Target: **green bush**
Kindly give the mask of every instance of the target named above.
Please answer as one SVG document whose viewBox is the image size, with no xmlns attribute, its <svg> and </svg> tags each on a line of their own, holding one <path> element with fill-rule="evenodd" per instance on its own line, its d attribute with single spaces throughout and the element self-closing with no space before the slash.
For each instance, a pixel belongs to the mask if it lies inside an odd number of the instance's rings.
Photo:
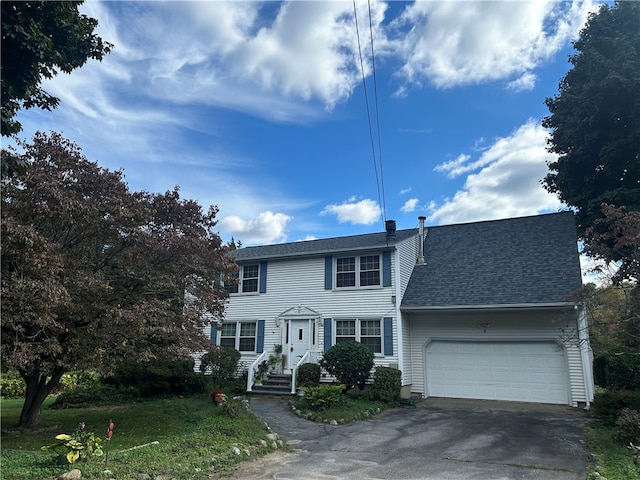
<svg viewBox="0 0 640 480">
<path fill-rule="evenodd" d="M 319 411 L 340 405 L 344 402 L 344 397 L 342 393 L 344 386 L 342 385 L 324 385 L 316 387 L 302 387 L 302 389 L 305 393 L 303 399 L 304 406 L 310 409 Z"/>
<path fill-rule="evenodd" d="M 402 374 L 400 370 L 392 368 L 379 366 L 375 369 L 372 391 L 374 399 L 383 401 L 389 403 L 395 403 L 399 401 L 401 389 L 401 380 Z"/>
<path fill-rule="evenodd" d="M 207 382 L 202 375 L 194 372 L 194 362 L 191 358 L 166 361 L 156 361 L 151 363 L 127 362 L 116 367 L 113 374 L 105 379 L 105 383 L 118 387 L 126 387 L 136 389 L 142 397 L 154 397 L 160 395 L 177 395 L 202 393 L 206 391 Z"/>
<path fill-rule="evenodd" d="M 237 373 L 239 363 L 241 356 L 240 352 L 230 347 L 226 347 L 214 346 L 200 358 L 201 363 L 199 368 L 201 372 L 209 377 L 214 387 L 221 387 L 231 378 L 235 377 Z"/>
<path fill-rule="evenodd" d="M 345 384 L 345 392 L 354 387 L 357 386 L 362 390 L 370 376 L 371 370 L 374 364 L 374 356 L 372 351 L 360 342 L 343 342 L 332 346 L 324 355 L 320 362 L 321 367 L 325 369 L 330 375 L 335 376 L 339 383 Z"/>
<path fill-rule="evenodd" d="M 320 382 L 321 373 L 321 369 L 320 365 L 313 363 L 305 363 L 299 367 L 297 374 L 297 387 L 315 387 L 319 386 Z"/>
<path fill-rule="evenodd" d="M 594 378 L 596 384 L 606 388 L 636 390 L 640 389 L 640 356 L 634 351 L 623 351 L 615 354 L 606 354 L 598 355 L 594 360 Z"/>
<path fill-rule="evenodd" d="M 620 411 L 625 408 L 629 408 L 635 410 L 640 410 L 640 391 L 612 390 L 606 390 L 596 394 L 591 410 L 591 414 L 596 417 L 601 418 L 607 424 L 612 426 L 615 422 Z"/>
<path fill-rule="evenodd" d="M 0 378 L 0 397 L 5 398 L 21 398 L 25 396 L 26 390 L 26 385 L 23 379 L 16 374 L 2 374 L 2 378 Z"/>
<path fill-rule="evenodd" d="M 616 422 L 616 439 L 625 446 L 631 443 L 636 445 L 640 445 L 640 411 L 627 408 L 623 408 L 619 413 Z"/>
</svg>

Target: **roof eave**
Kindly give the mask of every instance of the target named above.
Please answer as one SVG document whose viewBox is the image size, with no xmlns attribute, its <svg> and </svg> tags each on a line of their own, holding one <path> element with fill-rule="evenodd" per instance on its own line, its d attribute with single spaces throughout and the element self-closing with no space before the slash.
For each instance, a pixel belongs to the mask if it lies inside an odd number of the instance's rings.
<svg viewBox="0 0 640 480">
<path fill-rule="evenodd" d="M 407 313 L 416 312 L 452 311 L 485 310 L 529 309 L 542 309 L 573 308 L 578 306 L 578 302 L 549 302 L 547 303 L 530 303 L 508 304 L 465 305 L 429 306 L 403 307 L 401 305 L 400 310 Z"/>
</svg>

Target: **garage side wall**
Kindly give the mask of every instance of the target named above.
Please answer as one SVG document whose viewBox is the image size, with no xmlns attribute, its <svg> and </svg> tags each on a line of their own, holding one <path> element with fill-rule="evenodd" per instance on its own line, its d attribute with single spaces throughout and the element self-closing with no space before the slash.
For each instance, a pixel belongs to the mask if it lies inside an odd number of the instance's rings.
<svg viewBox="0 0 640 480">
<path fill-rule="evenodd" d="M 433 340 L 499 342 L 525 342 L 529 341 L 555 342 L 563 348 L 566 361 L 566 372 L 569 389 L 567 393 L 567 404 L 574 406 L 587 401 L 581 357 L 576 314 L 571 310 L 545 310 L 539 311 L 511 309 L 507 311 L 484 311 L 412 313 L 403 315 L 407 320 L 406 331 L 410 332 L 410 338 L 405 353 L 411 357 L 412 385 L 411 391 L 415 394 L 427 395 L 425 381 L 425 347 Z"/>
</svg>

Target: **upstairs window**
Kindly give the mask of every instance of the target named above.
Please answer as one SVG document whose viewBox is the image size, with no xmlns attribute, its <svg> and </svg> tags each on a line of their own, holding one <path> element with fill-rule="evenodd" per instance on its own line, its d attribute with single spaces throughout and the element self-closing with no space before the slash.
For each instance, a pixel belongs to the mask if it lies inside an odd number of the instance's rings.
<svg viewBox="0 0 640 480">
<path fill-rule="evenodd" d="M 259 264 L 250 264 L 248 265 L 239 266 L 237 271 L 229 282 L 225 282 L 225 287 L 230 294 L 245 293 L 257 293 L 259 288 L 259 274 L 260 268 Z"/>
<path fill-rule="evenodd" d="M 380 255 L 369 255 L 365 256 L 340 257 L 336 259 L 336 287 L 339 288 L 377 286 L 381 285 Z"/>
</svg>

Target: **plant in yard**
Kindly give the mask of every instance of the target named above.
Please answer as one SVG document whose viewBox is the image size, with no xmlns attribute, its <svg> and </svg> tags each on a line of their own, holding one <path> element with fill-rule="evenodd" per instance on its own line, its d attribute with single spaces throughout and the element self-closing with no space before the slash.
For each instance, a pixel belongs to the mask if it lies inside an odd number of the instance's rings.
<svg viewBox="0 0 640 480">
<path fill-rule="evenodd" d="M 267 373 L 268 373 L 270 365 L 268 361 L 266 360 L 265 360 L 259 364 L 254 374 L 254 379 L 255 383 L 261 383 Z"/>
<path fill-rule="evenodd" d="M 400 398 L 401 386 L 401 378 L 402 374 L 400 370 L 387 367 L 380 366 L 376 368 L 374 375 L 373 389 L 373 398 L 389 403 L 398 402 Z"/>
<path fill-rule="evenodd" d="M 335 376 L 339 382 L 345 385 L 344 393 L 356 386 L 363 390 L 367 380 L 369 379 L 371 370 L 374 364 L 374 354 L 368 347 L 359 342 L 349 342 L 339 343 L 331 347 L 324 355 L 320 362 L 321 367 L 325 369 L 329 374 Z"/>
<path fill-rule="evenodd" d="M 59 442 L 51 445 L 42 447 L 42 451 L 55 450 L 65 450 L 63 454 L 67 461 L 72 464 L 79 459 L 88 460 L 92 457 L 102 456 L 104 453 L 101 444 L 102 440 L 93 433 L 85 430 L 85 423 L 81 422 L 77 430 L 72 434 L 60 434 L 55 437 Z"/>
<path fill-rule="evenodd" d="M 616 439 L 623 444 L 633 443 L 631 444 L 640 444 L 640 411 L 627 408 L 622 408 L 619 413 L 616 422 Z"/>
<path fill-rule="evenodd" d="M 307 363 L 302 365 L 298 368 L 297 377 L 297 383 L 296 381 L 298 387 L 315 387 L 319 386 L 320 382 L 321 373 L 321 369 L 320 365 L 313 363 Z"/>
<path fill-rule="evenodd" d="M 316 387 L 304 387 L 302 388 L 305 393 L 303 397 L 303 403 L 310 409 L 318 411 L 325 410 L 332 407 L 340 405 L 344 402 L 344 397 L 342 393 L 344 386 L 342 385 L 324 385 Z"/>
<path fill-rule="evenodd" d="M 200 372 L 208 376 L 214 386 L 219 387 L 223 385 L 231 378 L 235 375 L 238 370 L 241 355 L 239 351 L 230 347 L 212 346 L 200 359 Z"/>
<path fill-rule="evenodd" d="M 212 399 L 213 402 L 217 405 L 219 405 L 226 402 L 227 398 L 225 394 L 219 390 L 213 390 L 210 395 Z"/>
</svg>

